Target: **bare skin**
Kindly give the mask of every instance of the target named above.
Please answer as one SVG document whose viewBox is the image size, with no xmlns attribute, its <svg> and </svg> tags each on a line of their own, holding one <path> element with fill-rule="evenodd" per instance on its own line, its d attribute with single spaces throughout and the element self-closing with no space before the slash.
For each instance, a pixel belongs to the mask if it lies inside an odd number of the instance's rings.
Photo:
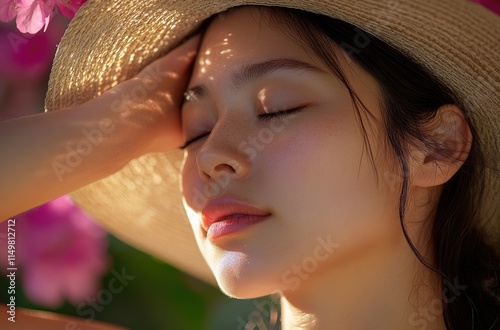
<svg viewBox="0 0 500 330">
<path fill-rule="evenodd" d="M 186 42 L 167 55 L 149 65 L 135 77 L 116 86 L 97 98 L 74 108 L 29 116 L 0 122 L 0 153 L 2 161 L 0 176 L 1 185 L 0 194 L 0 221 L 61 196 L 118 171 L 131 160 L 149 152 L 162 152 L 170 150 L 181 145 L 182 139 L 179 110 L 189 75 L 190 68 L 200 40 L 198 35 Z M 127 104 L 128 109 L 122 109 L 116 106 L 116 101 L 120 95 L 128 95 L 136 87 L 148 83 L 152 79 L 151 72 L 162 72 L 162 80 L 156 89 L 150 91 L 146 102 Z M 82 156 L 78 157 L 76 150 L 80 142 Z"/>
<path fill-rule="evenodd" d="M 372 124 L 367 132 L 379 174 L 374 173 L 367 156 L 363 157 L 363 140 L 355 116 L 350 94 L 314 53 L 268 25 L 262 12 L 250 7 L 229 12 L 223 21 L 215 19 L 205 33 L 189 85 L 194 97 L 183 105 L 183 126 L 190 143 L 185 152 L 182 173 L 184 203 L 197 241 L 222 290 L 228 295 L 239 298 L 252 298 L 275 293 L 281 294 L 283 329 L 332 330 L 445 329 L 442 312 L 439 311 L 441 290 L 438 278 L 420 263 L 406 241 L 399 222 L 398 208 L 400 177 L 383 139 L 385 132 Z M 428 259 L 432 259 L 427 219 L 434 209 L 442 184 L 451 178 L 462 163 L 436 160 L 435 155 L 428 155 L 421 149 L 412 150 L 410 198 L 406 216 L 407 228 L 417 247 Z M 214 238 L 202 224 L 202 203 L 196 200 L 197 192 L 223 179 L 226 184 L 219 186 L 219 195 L 230 194 L 271 215 L 239 231 Z M 457 153 L 467 153 L 467 140 L 457 140 L 457 136 L 471 136 L 460 110 L 454 105 L 441 107 L 429 132 Z M 340 61 L 351 87 L 379 121 L 382 114 L 377 80 L 344 57 Z M 267 123 L 258 119 L 280 111 L 302 107 L 301 111 L 281 121 Z M 242 74 L 250 67 L 261 67 L 268 68 L 274 63 L 280 63 L 279 67 L 260 75 Z M 300 70 L 289 63 L 303 62 Z"/>
</svg>

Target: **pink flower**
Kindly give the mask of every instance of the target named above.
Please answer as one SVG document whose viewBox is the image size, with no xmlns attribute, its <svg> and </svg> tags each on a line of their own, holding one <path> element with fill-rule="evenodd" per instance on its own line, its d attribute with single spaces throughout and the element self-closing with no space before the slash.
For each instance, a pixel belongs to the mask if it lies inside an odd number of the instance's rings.
<svg viewBox="0 0 500 330">
<path fill-rule="evenodd" d="M 484 6 L 497 14 L 500 14 L 500 0 L 472 0 L 472 1 L 483 5 Z"/>
<path fill-rule="evenodd" d="M 44 32 L 45 31 L 49 23 L 55 3 L 54 4 L 54 0 L 17 0 L 18 8 L 17 10 L 18 12 L 16 20 L 16 25 L 20 32 L 25 33 L 29 33 L 33 34 L 44 28 Z"/>
<path fill-rule="evenodd" d="M 0 0 L 0 21 L 8 22 L 12 20 L 17 14 L 17 1 L 15 0 Z"/>
<path fill-rule="evenodd" d="M 17 16 L 16 21 L 16 25 L 20 32 L 25 33 L 35 34 L 43 28 L 45 32 L 53 14 L 56 5 L 61 14 L 72 19 L 78 10 L 87 0 L 0 0 L 0 20 L 7 22 Z"/>
<path fill-rule="evenodd" d="M 59 306 L 65 299 L 69 300 L 72 304 L 77 305 L 90 296 L 94 296 L 98 290 L 101 277 L 108 269 L 106 232 L 100 227 L 86 214 L 75 205 L 69 197 L 64 196 L 15 217 L 16 249 L 16 258 L 15 262 L 22 280 L 22 285 L 27 296 L 34 302 L 53 308 Z M 4 233 L 0 239 L 0 264 L 7 262 L 7 248 L 6 244 L 7 230 L 7 221 L 1 223 L 0 232 Z M 8 265 L 4 264 L 1 269 L 6 270 Z"/>
</svg>

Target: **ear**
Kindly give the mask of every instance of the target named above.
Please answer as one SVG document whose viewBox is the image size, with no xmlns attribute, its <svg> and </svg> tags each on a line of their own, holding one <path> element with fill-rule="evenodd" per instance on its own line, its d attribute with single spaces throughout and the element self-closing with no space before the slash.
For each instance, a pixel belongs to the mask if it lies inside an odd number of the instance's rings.
<svg viewBox="0 0 500 330">
<path fill-rule="evenodd" d="M 423 128 L 423 132 L 428 138 L 416 147 L 412 147 L 410 152 L 412 157 L 411 165 L 412 185 L 418 187 L 432 187 L 444 184 L 456 173 L 463 164 L 468 156 L 472 143 L 472 134 L 469 126 L 461 110 L 455 105 L 446 104 L 440 107 L 437 112 L 434 118 L 429 121 Z"/>
</svg>

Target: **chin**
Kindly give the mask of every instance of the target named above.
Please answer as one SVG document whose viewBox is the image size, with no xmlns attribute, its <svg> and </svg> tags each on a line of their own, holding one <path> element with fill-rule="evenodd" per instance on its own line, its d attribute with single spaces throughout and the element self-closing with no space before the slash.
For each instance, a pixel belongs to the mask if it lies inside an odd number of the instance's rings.
<svg viewBox="0 0 500 330">
<path fill-rule="evenodd" d="M 215 267 L 212 263 L 212 269 L 216 278 L 219 287 L 222 292 L 231 298 L 244 299 L 251 299 L 265 296 L 279 291 L 279 281 L 269 281 L 275 276 L 272 276 L 272 269 L 267 268 L 262 265 L 256 265 L 246 258 L 241 258 L 241 256 L 236 256 L 221 258 Z"/>
<path fill-rule="evenodd" d="M 220 289 L 223 293 L 229 297 L 239 299 L 252 299 L 261 297 L 276 293 L 276 290 L 272 290 L 268 288 L 262 286 L 262 280 L 258 280 L 252 281 L 239 278 L 237 279 L 233 278 L 229 278 L 225 276 L 217 276 L 217 282 Z"/>
</svg>

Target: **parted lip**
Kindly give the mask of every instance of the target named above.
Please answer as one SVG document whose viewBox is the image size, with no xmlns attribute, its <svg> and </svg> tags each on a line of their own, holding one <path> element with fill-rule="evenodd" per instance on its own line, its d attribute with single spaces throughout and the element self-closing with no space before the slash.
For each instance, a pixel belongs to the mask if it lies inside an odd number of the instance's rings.
<svg viewBox="0 0 500 330">
<path fill-rule="evenodd" d="M 213 223 L 218 222 L 230 217 L 238 215 L 250 215 L 265 216 L 270 215 L 270 213 L 261 209 L 255 207 L 237 198 L 227 195 L 224 195 L 207 201 L 204 206 L 201 213 L 202 215 L 202 226 L 206 232 Z"/>
</svg>

